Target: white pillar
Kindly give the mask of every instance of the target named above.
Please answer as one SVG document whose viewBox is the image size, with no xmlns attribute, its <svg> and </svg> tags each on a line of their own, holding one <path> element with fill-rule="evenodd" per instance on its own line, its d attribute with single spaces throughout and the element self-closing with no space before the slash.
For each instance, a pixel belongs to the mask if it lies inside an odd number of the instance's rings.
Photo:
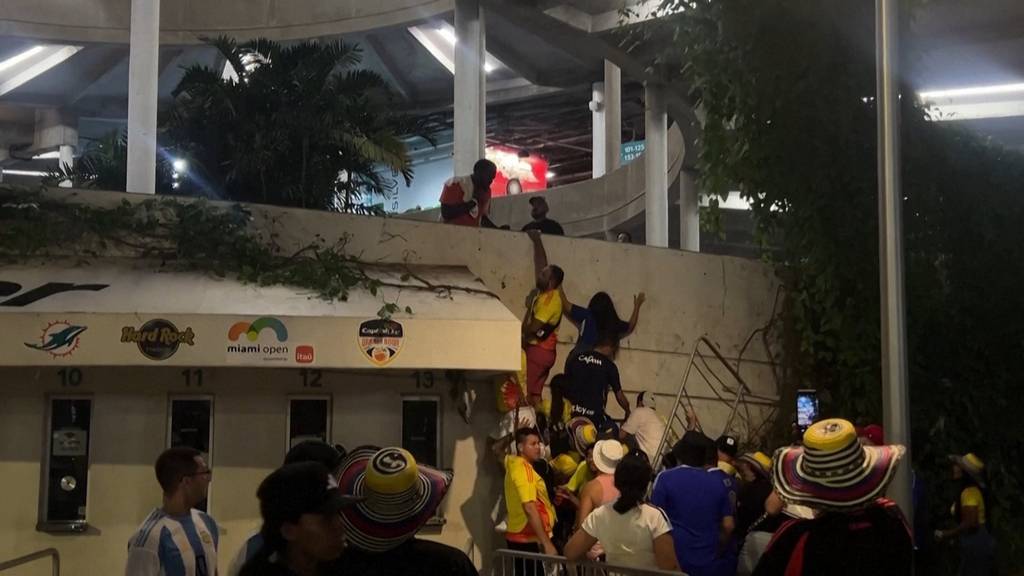
<svg viewBox="0 0 1024 576">
<path fill-rule="evenodd" d="M 73 155 L 74 149 L 71 145 L 61 145 L 59 148 L 59 166 L 61 169 L 68 168 L 72 168 L 74 164 L 74 159 Z M 72 187 L 72 180 L 64 180 L 59 183 L 59 187 L 66 188 Z"/>
<path fill-rule="evenodd" d="M 485 139 L 486 95 L 484 62 L 485 47 L 483 13 L 479 0 L 455 0 L 455 34 L 458 40 L 455 46 L 454 79 L 454 175 L 470 175 L 474 163 L 484 157 Z"/>
<path fill-rule="evenodd" d="M 622 142 L 621 135 L 622 113 L 621 90 L 621 68 L 606 60 L 604 66 L 605 80 L 604 84 L 605 116 L 605 166 L 606 172 L 611 172 L 621 167 L 621 146 Z"/>
<path fill-rule="evenodd" d="M 128 115 L 127 192 L 155 194 L 157 142 L 157 108 L 159 68 L 159 24 L 160 0 L 131 0 Z"/>
<path fill-rule="evenodd" d="M 606 174 L 606 142 L 604 82 L 593 83 L 592 92 L 592 99 L 590 105 L 593 120 L 592 131 L 592 178 L 598 178 Z"/>
<path fill-rule="evenodd" d="M 679 206 L 680 212 L 680 249 L 685 250 L 699 252 L 700 248 L 699 194 L 696 179 L 690 172 L 683 169 L 680 173 L 680 188 L 679 192 L 680 198 Z"/>
<path fill-rule="evenodd" d="M 667 144 L 667 112 L 661 88 L 648 84 L 645 89 L 645 118 L 646 148 L 644 153 L 646 181 L 645 189 L 646 209 L 646 240 L 648 246 L 668 247 L 668 190 L 667 173 L 668 167 Z"/>
</svg>

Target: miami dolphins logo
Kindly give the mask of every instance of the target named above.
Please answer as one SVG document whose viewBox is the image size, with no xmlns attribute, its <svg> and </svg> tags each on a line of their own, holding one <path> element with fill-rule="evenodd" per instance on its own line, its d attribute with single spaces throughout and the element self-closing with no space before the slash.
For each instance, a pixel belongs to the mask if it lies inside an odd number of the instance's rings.
<svg viewBox="0 0 1024 576">
<path fill-rule="evenodd" d="M 56 359 L 70 356 L 79 348 L 81 335 L 88 328 L 84 326 L 74 325 L 66 321 L 50 322 L 43 331 L 38 344 L 26 342 L 25 347 L 46 352 Z"/>
<path fill-rule="evenodd" d="M 251 323 L 240 322 L 233 325 L 230 329 L 228 334 L 230 341 L 238 341 L 242 334 L 245 334 L 248 340 L 255 343 L 264 329 L 271 329 L 276 336 L 278 342 L 284 342 L 288 340 L 288 332 L 286 326 L 278 319 L 271 317 L 261 317 Z"/>
</svg>

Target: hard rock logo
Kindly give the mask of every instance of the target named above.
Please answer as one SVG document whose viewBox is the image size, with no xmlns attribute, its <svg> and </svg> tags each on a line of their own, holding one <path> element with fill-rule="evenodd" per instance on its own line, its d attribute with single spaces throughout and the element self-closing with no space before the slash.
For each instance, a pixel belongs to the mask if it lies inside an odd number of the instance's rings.
<svg viewBox="0 0 1024 576">
<path fill-rule="evenodd" d="M 147 322 L 139 329 L 130 326 L 122 327 L 121 343 L 136 344 L 139 350 L 146 358 L 156 361 L 163 361 L 173 356 L 182 344 L 194 346 L 195 334 L 190 326 L 183 331 L 178 330 L 176 326 L 169 321 L 161 319 L 155 319 Z"/>
</svg>

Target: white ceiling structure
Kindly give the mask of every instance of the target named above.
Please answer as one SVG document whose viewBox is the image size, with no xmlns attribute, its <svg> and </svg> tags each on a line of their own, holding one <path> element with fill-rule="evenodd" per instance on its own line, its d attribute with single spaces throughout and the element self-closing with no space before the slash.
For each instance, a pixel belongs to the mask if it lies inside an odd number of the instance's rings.
<svg viewBox="0 0 1024 576">
<path fill-rule="evenodd" d="M 79 138 L 96 138 L 123 124 L 127 114 L 127 3 L 120 0 L 76 0 L 81 6 L 71 18 L 65 3 L 52 0 L 5 0 L 0 3 L 0 165 L 8 170 L 39 170 L 53 165 L 54 159 L 33 157 L 55 152 L 45 136 L 52 122 L 72 122 Z M 222 33 L 287 39 L 343 36 L 363 48 L 363 65 L 382 74 L 412 113 L 450 114 L 453 98 L 451 0 L 308 0 L 309 13 L 297 14 L 288 0 L 222 0 L 212 3 L 163 0 L 159 92 L 162 101 L 168 102 L 185 65 L 224 66 L 213 49 L 202 44 L 198 36 Z M 589 130 L 588 85 L 601 79 L 601 58 L 576 50 L 563 38 L 553 38 L 544 21 L 596 37 L 623 22 L 622 10 L 629 2 L 639 19 L 650 17 L 650 6 L 638 0 L 486 0 L 493 4 L 537 12 L 537 26 L 504 18 L 499 9 L 487 18 L 488 79 L 489 125 L 500 125 L 511 143 L 548 148 L 547 152 L 573 165 L 565 170 L 585 177 Z M 922 56 L 910 66 L 909 80 L 935 108 L 934 119 L 960 122 L 1017 148 L 1024 145 L 1024 2 L 1012 0 L 934 1 L 915 19 L 909 44 Z M 516 118 L 529 117 L 532 99 L 541 98 L 533 109 L 541 116 L 560 93 L 568 115 L 549 117 L 550 131 L 559 133 L 551 145 L 534 139 L 526 143 L 501 117 L 502 105 L 514 105 Z M 634 102 L 625 120 L 642 113 L 642 102 Z M 545 132 L 545 125 L 533 125 L 531 130 Z"/>
</svg>

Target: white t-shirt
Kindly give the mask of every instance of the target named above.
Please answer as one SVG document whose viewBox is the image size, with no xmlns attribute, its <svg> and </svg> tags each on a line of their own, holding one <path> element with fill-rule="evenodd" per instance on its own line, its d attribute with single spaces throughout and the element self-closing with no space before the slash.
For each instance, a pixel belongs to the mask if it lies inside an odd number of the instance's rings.
<svg viewBox="0 0 1024 576">
<path fill-rule="evenodd" d="M 644 503 L 621 515 L 613 509 L 613 502 L 595 509 L 584 521 L 582 527 L 586 533 L 598 539 L 604 548 L 608 563 L 644 569 L 658 569 L 653 544 L 654 539 L 671 531 L 671 525 L 664 512 L 660 508 Z"/>
<path fill-rule="evenodd" d="M 637 407 L 631 411 L 629 418 L 622 426 L 622 430 L 635 436 L 640 447 L 652 463 L 655 461 L 658 448 L 666 431 L 666 425 L 659 415 L 653 409 L 646 407 Z"/>
</svg>

